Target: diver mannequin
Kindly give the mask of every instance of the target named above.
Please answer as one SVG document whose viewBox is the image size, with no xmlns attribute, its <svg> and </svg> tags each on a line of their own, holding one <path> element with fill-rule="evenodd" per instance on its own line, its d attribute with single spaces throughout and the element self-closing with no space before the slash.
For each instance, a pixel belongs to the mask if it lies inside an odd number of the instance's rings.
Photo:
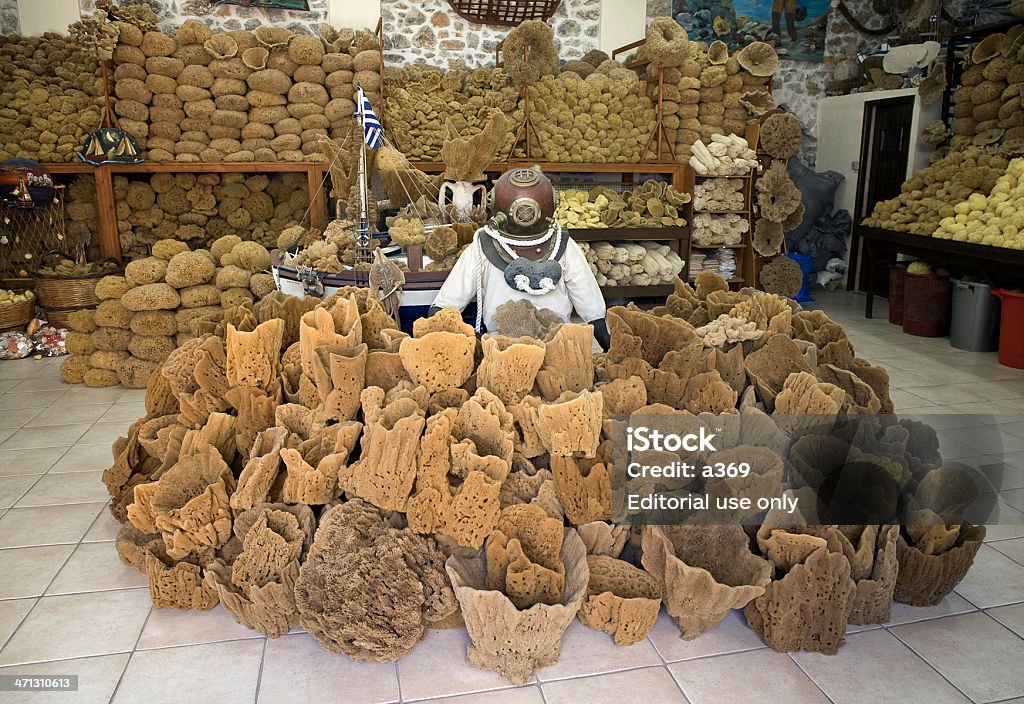
<svg viewBox="0 0 1024 704">
<path fill-rule="evenodd" d="M 464 309 L 473 299 L 477 301 L 477 331 L 492 327 L 492 318 L 498 306 L 513 300 L 529 300 L 535 307 L 550 309 L 568 322 L 574 311 L 594 327 L 595 338 L 604 350 L 608 348 L 609 340 L 603 294 L 581 249 L 554 220 L 556 195 L 549 179 L 537 168 L 516 168 L 502 175 L 495 184 L 490 194 L 492 217 L 474 236 L 474 241 L 463 251 L 431 307 L 432 314 L 445 307 Z"/>
</svg>

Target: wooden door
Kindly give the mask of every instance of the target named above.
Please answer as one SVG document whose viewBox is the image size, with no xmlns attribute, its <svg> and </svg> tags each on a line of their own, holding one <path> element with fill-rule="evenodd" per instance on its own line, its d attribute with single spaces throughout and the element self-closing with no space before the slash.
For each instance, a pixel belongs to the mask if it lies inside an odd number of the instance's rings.
<svg viewBox="0 0 1024 704">
<path fill-rule="evenodd" d="M 853 220 L 857 223 L 869 216 L 878 202 L 894 198 L 900 194 L 902 185 L 906 179 L 911 145 L 914 98 L 910 96 L 866 103 L 855 206 Z M 848 289 L 864 290 L 860 283 L 859 263 L 861 242 L 855 231 L 851 238 Z"/>
</svg>

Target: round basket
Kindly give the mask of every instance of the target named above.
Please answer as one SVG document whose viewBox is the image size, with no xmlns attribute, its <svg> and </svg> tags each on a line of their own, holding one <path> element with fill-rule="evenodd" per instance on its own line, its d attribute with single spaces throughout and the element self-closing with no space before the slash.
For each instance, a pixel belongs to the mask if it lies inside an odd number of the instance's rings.
<svg viewBox="0 0 1024 704">
<path fill-rule="evenodd" d="M 890 323 L 898 325 L 903 325 L 904 301 L 904 293 L 906 270 L 906 266 L 902 264 L 891 265 L 889 271 L 889 310 L 888 319 Z"/>
<path fill-rule="evenodd" d="M 97 306 L 100 302 L 95 293 L 95 285 L 101 278 L 114 272 L 109 269 L 103 269 L 102 265 L 107 262 L 119 263 L 112 259 L 102 259 L 92 264 L 91 270 L 88 274 L 68 275 L 42 274 L 37 271 L 35 275 L 35 288 L 41 306 L 48 311 L 70 311 Z M 40 256 L 40 265 L 44 265 L 48 257 L 57 256 L 72 259 L 65 252 L 51 251 Z"/>
<path fill-rule="evenodd" d="M 951 301 L 951 286 L 949 277 L 931 274 L 923 275 L 906 273 L 904 288 L 903 332 L 913 335 L 927 337 L 943 337 L 949 332 Z"/>
<path fill-rule="evenodd" d="M 75 308 L 77 309 L 65 310 L 44 310 L 46 320 L 51 326 L 70 329 L 69 316 L 72 313 L 83 308 Z"/>
<path fill-rule="evenodd" d="M 36 299 L 33 298 L 28 300 L 20 302 L 4 304 L 0 304 L 0 331 L 4 331 L 24 327 L 34 318 Z"/>
</svg>

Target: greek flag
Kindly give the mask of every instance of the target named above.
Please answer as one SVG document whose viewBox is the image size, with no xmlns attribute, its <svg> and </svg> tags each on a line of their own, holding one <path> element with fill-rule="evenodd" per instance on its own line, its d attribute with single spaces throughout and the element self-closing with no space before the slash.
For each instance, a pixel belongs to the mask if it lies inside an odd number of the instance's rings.
<svg viewBox="0 0 1024 704">
<path fill-rule="evenodd" d="M 375 150 L 381 145 L 383 138 L 383 132 L 381 124 L 363 90 L 359 85 L 357 95 L 357 104 L 362 109 L 358 109 L 354 116 L 358 120 L 362 119 L 364 132 L 364 141 L 371 149 Z"/>
</svg>

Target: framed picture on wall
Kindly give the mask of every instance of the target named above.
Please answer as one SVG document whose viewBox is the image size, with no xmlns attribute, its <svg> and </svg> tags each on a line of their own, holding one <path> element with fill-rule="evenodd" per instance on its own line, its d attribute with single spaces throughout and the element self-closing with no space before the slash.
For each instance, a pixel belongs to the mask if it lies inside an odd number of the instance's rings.
<svg viewBox="0 0 1024 704">
<path fill-rule="evenodd" d="M 308 0 L 215 0 L 215 4 L 228 4 L 254 8 L 270 8 L 291 10 L 298 11 L 310 11 Z"/>
<path fill-rule="evenodd" d="M 755 41 L 771 42 L 782 59 L 820 62 L 823 58 L 826 31 L 830 6 L 829 0 L 733 0 L 727 3 L 716 0 L 673 0 L 673 17 L 685 28 L 690 39 L 707 42 L 723 40 L 733 52 Z"/>
</svg>

